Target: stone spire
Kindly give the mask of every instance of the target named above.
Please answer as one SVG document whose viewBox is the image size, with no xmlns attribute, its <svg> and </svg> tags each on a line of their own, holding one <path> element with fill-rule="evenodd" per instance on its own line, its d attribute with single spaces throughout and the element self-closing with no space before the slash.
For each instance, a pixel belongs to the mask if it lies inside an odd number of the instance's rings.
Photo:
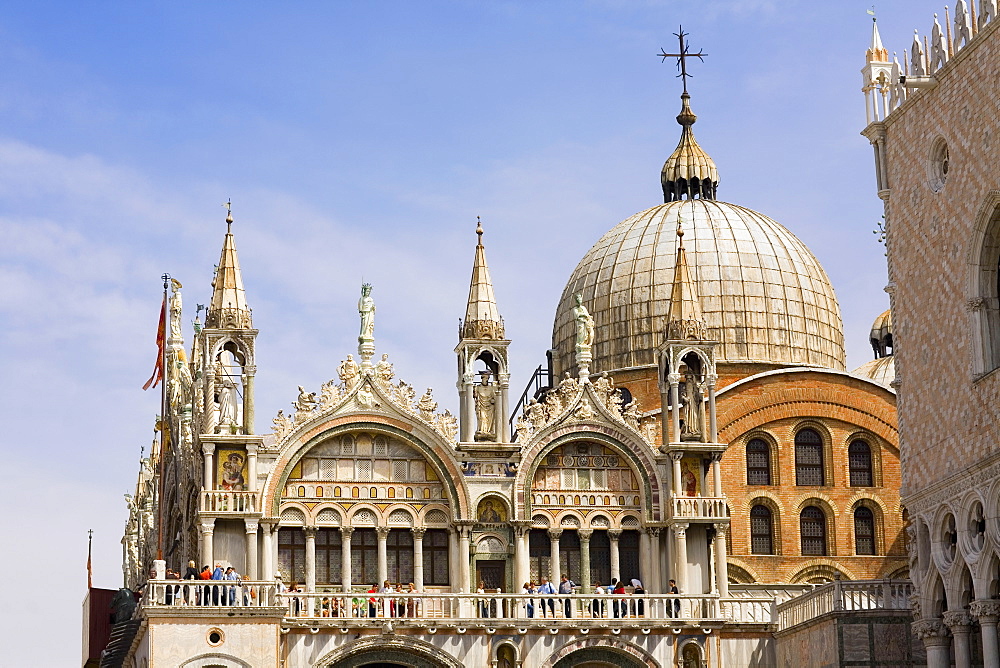
<svg viewBox="0 0 1000 668">
<path fill-rule="evenodd" d="M 690 106 L 690 96 L 686 91 L 681 95 L 682 109 L 676 120 L 682 127 L 681 138 L 676 148 L 667 160 L 661 172 L 661 180 L 665 203 L 684 199 L 715 199 L 719 180 L 718 172 L 714 161 L 700 146 L 694 136 L 692 128 L 697 119 Z"/>
<path fill-rule="evenodd" d="M 677 227 L 678 246 L 667 323 L 667 340 L 680 340 L 701 341 L 708 340 L 707 325 L 702 315 L 699 298 L 695 285 L 691 279 L 683 242 L 684 231 L 682 225 L 684 220 L 678 211 Z"/>
<path fill-rule="evenodd" d="M 213 293 L 206 315 L 206 327 L 224 329 L 252 329 L 252 315 L 247 303 L 235 243 L 234 236 L 231 231 L 233 220 L 229 203 L 226 203 L 228 211 L 226 219 L 227 228 L 220 260 L 213 281 Z"/>
<path fill-rule="evenodd" d="M 877 26 L 877 22 L 873 16 L 873 28 L 870 46 L 866 52 L 866 61 L 870 63 L 873 62 L 883 63 L 888 62 L 888 53 L 883 44 Z"/>
<path fill-rule="evenodd" d="M 478 238 L 465 317 L 460 330 L 460 339 L 483 339 L 500 340 L 504 339 L 504 324 L 497 307 L 492 283 L 486 259 L 482 238 L 484 231 L 477 216 L 477 232 Z"/>
</svg>

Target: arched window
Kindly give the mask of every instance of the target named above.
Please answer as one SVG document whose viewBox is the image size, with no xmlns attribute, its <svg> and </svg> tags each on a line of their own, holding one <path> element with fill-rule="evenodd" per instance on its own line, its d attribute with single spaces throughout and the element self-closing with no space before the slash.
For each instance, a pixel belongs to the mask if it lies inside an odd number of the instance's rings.
<svg viewBox="0 0 1000 668">
<path fill-rule="evenodd" d="M 822 439 L 816 431 L 811 429 L 803 429 L 795 435 L 796 486 L 821 486 L 825 484 L 824 478 L 823 445 Z"/>
<path fill-rule="evenodd" d="M 868 443 L 862 440 L 854 440 L 849 447 L 849 457 L 850 485 L 864 487 L 873 486 L 872 456 L 871 449 Z"/>
<path fill-rule="evenodd" d="M 752 554 L 774 554 L 773 545 L 773 531 L 772 512 L 767 506 L 759 504 L 751 508 L 750 517 L 751 548 Z"/>
<path fill-rule="evenodd" d="M 855 546 L 857 555 L 875 555 L 875 537 L 874 514 L 870 508 L 864 506 L 860 506 L 855 509 L 854 514 Z"/>
<path fill-rule="evenodd" d="M 761 439 L 752 439 L 747 445 L 746 451 L 747 465 L 747 485 L 771 485 L 770 449 L 767 443 Z"/>
<path fill-rule="evenodd" d="M 803 556 L 825 556 L 827 552 L 826 529 L 826 518 L 822 510 L 815 506 L 809 506 L 804 508 L 800 516 L 801 552 Z"/>
</svg>

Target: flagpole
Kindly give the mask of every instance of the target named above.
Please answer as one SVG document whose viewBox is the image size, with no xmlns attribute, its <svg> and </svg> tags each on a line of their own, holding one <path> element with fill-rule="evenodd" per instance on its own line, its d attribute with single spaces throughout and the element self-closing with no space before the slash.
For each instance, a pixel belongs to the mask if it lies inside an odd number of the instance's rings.
<svg viewBox="0 0 1000 668">
<path fill-rule="evenodd" d="M 93 531 L 91 528 L 88 532 L 88 548 L 87 571 L 87 579 L 88 591 L 93 588 L 92 579 L 92 541 Z"/>
<path fill-rule="evenodd" d="M 160 351 L 160 360 L 162 379 L 161 384 L 161 400 L 160 421 L 159 474 L 157 498 L 157 559 L 163 561 L 163 497 L 165 457 L 165 437 L 167 425 L 166 404 L 166 387 L 167 383 L 166 372 L 166 350 L 165 339 L 167 330 L 165 326 L 163 334 L 164 342 Z M 166 305 L 170 275 L 165 273 L 160 277 L 163 281 L 163 304 Z"/>
</svg>

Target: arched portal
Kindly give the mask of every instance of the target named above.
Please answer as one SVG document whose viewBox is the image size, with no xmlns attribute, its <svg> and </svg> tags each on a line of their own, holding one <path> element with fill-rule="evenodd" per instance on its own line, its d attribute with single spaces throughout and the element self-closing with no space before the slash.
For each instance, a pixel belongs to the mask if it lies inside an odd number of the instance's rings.
<svg viewBox="0 0 1000 668">
<path fill-rule="evenodd" d="M 383 637 L 366 639 L 349 643 L 331 652 L 316 662 L 315 666 L 327 668 L 465 668 L 456 659 L 426 642 L 416 639 L 388 639 Z"/>
</svg>

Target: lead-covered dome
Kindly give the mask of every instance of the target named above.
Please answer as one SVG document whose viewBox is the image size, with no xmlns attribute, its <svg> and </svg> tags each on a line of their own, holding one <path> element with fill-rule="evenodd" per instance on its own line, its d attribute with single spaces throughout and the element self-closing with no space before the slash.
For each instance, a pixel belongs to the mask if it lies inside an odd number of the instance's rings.
<svg viewBox="0 0 1000 668">
<path fill-rule="evenodd" d="M 718 363 L 754 362 L 775 365 L 805 365 L 845 369 L 842 323 L 834 289 L 818 260 L 798 238 L 777 222 L 751 209 L 710 199 L 686 199 L 655 206 L 624 220 L 603 236 L 582 259 L 566 284 L 556 314 L 553 337 L 557 369 L 566 370 L 574 366 L 575 325 L 572 313 L 575 294 L 580 293 L 596 324 L 592 370 L 608 371 L 656 363 L 655 348 L 664 341 L 677 247 L 677 220 L 680 213 L 690 271 L 711 338 L 719 342 L 716 351 Z"/>
</svg>

